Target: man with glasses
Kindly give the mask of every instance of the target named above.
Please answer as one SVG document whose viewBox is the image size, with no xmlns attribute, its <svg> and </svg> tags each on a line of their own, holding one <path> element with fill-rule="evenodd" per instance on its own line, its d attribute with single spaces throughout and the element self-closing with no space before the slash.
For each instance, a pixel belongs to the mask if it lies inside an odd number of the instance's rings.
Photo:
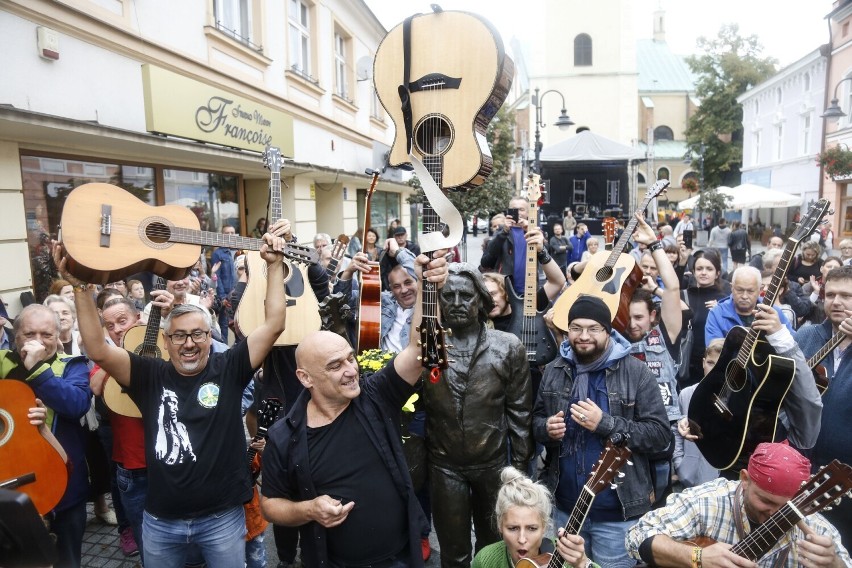
<svg viewBox="0 0 852 568">
<path fill-rule="evenodd" d="M 74 287 L 80 329 L 88 355 L 127 390 L 140 409 L 144 423 L 145 453 L 149 486 L 143 520 L 145 565 L 169 568 L 182 567 L 192 546 L 200 549 L 207 565 L 212 568 L 243 566 L 245 562 L 245 518 L 243 506 L 252 496 L 250 473 L 245 461 L 246 445 L 241 413 L 241 400 L 244 389 L 284 328 L 286 307 L 281 251 L 285 242 L 276 236 L 289 232 L 289 221 L 281 220 L 265 236 L 260 253 L 267 263 L 268 286 L 265 301 L 265 322 L 244 340 L 225 353 L 210 353 L 212 318 L 208 310 L 187 303 L 174 307 L 167 316 L 163 333 L 170 361 L 142 357 L 105 342 L 98 315 L 87 286 L 68 273 L 62 247 L 57 245 L 53 256 L 61 273 Z"/>
<path fill-rule="evenodd" d="M 624 544 L 626 533 L 635 520 L 651 509 L 653 489 L 649 469 L 648 455 L 666 450 L 671 438 L 669 422 L 655 377 L 644 363 L 630 355 L 631 344 L 619 334 L 612 331 L 610 310 L 600 298 L 583 294 L 574 303 L 568 313 L 568 341 L 562 344 L 560 356 L 546 367 L 534 407 L 533 430 L 535 439 L 547 447 L 550 459 L 543 478 L 555 497 L 555 527 L 566 526 L 569 513 L 583 492 L 583 488 L 609 437 L 619 435 L 632 451 L 633 466 L 624 468 L 624 477 L 615 489 L 605 489 L 596 498 L 581 532 L 586 544 L 586 554 L 601 565 L 615 568 L 635 566 L 635 561 L 628 557 Z"/>
</svg>

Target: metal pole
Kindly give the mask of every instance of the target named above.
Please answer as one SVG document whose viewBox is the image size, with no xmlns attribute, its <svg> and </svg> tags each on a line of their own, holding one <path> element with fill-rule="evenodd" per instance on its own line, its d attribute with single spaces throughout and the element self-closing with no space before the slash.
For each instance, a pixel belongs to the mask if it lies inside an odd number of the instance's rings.
<svg viewBox="0 0 852 568">
<path fill-rule="evenodd" d="M 534 158 L 535 173 L 541 174 L 540 154 L 541 150 L 540 135 L 540 130 L 539 126 L 541 121 L 541 102 L 539 96 L 539 88 L 535 88 L 534 102 L 535 110 L 535 135 Z"/>
</svg>

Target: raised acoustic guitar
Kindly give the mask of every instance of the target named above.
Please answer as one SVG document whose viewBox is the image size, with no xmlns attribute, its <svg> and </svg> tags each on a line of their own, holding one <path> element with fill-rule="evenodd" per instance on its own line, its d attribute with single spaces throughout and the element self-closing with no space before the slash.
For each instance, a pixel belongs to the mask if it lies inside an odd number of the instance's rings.
<svg viewBox="0 0 852 568">
<path fill-rule="evenodd" d="M 274 346 L 297 345 L 310 333 L 320 330 L 322 324 L 317 297 L 309 283 L 307 267 L 302 264 L 292 264 L 285 262 L 285 277 L 287 313 L 285 329 L 275 341 Z M 235 313 L 234 321 L 243 336 L 247 336 L 266 321 L 265 305 L 267 290 L 267 265 L 259 253 L 251 252 L 246 255 L 245 263 L 248 280 L 246 288 Z M 280 171 L 284 163 L 279 148 L 268 146 L 263 153 L 264 164 L 270 171 L 270 218 L 273 223 L 283 219 Z"/>
<path fill-rule="evenodd" d="M 127 350 L 143 357 L 161 359 L 167 362 L 170 358 L 160 329 L 161 315 L 161 308 L 152 305 L 146 326 L 139 325 L 127 330 L 122 339 L 122 347 Z M 141 413 L 138 407 L 117 381 L 111 375 L 105 383 L 103 398 L 108 408 L 117 414 L 133 418 L 141 418 Z M 165 281 L 160 277 L 155 277 L 153 290 L 165 290 Z"/>
<path fill-rule="evenodd" d="M 358 333 L 356 351 L 360 353 L 366 350 L 380 348 L 381 308 L 381 277 L 377 266 L 369 272 L 360 274 L 360 285 L 358 323 Z M 371 224 L 371 201 L 381 172 L 371 171 L 372 179 L 365 197 L 365 206 L 363 226 L 364 243 L 366 244 L 366 236 Z"/>
<path fill-rule="evenodd" d="M 611 312 L 613 328 L 623 333 L 629 323 L 629 306 L 633 293 L 642 280 L 643 273 L 633 256 L 624 253 L 629 240 L 635 229 L 638 220 L 633 216 L 618 241 L 610 251 L 600 251 L 591 257 L 577 280 L 560 295 L 554 306 L 553 325 L 566 332 L 568 325 L 568 314 L 573 303 L 582 295 L 592 295 L 602 299 Z M 645 197 L 638 208 L 638 212 L 644 212 L 651 200 L 665 191 L 670 182 L 664 179 L 657 182 L 647 190 Z"/>
<path fill-rule="evenodd" d="M 625 445 L 627 438 L 618 433 L 609 439 L 598 461 L 585 484 L 581 489 L 580 494 L 564 528 L 566 533 L 573 535 L 579 534 L 583 524 L 590 510 L 595 497 L 602 491 L 612 485 L 616 475 L 623 476 L 619 471 L 625 464 L 632 465 L 629 459 L 632 453 Z M 551 553 L 543 553 L 533 558 L 521 558 L 515 568 L 563 568 L 564 562 L 558 551 Z M 614 444 L 613 437 L 619 442 Z"/>
<path fill-rule="evenodd" d="M 766 555 L 799 521 L 830 506 L 845 496 L 849 496 L 852 485 L 852 467 L 834 460 L 809 479 L 790 501 L 753 530 L 742 540 L 732 546 L 730 550 L 741 557 L 756 562 Z M 704 548 L 717 541 L 703 535 L 684 542 Z"/>
<path fill-rule="evenodd" d="M 75 277 L 91 283 L 104 284 L 122 279 L 138 272 L 149 271 L 170 280 L 183 279 L 201 255 L 201 245 L 259 251 L 264 242 L 260 239 L 202 231 L 197 216 L 189 208 L 176 205 L 150 206 L 120 187 L 103 183 L 89 183 L 75 188 L 68 196 L 62 210 L 60 236 L 66 251 L 68 270 Z M 285 257 L 303 263 L 316 263 L 318 259 L 316 252 L 307 247 L 287 243 L 283 253 Z"/>
<path fill-rule="evenodd" d="M 724 469 L 746 467 L 748 458 L 759 443 L 776 441 L 779 414 L 785 397 L 795 377 L 795 360 L 779 356 L 764 338 L 764 332 L 737 326 L 729 331 L 716 365 L 697 385 L 689 406 L 688 415 L 690 427 L 698 438 L 695 442 L 705 459 L 716 469 Z M 799 243 L 814 231 L 828 211 L 830 203 L 823 198 L 812 206 L 797 228 L 788 238 L 781 257 L 764 295 L 763 303 L 770 306 L 774 304 L 782 281 L 786 274 Z"/>
<path fill-rule="evenodd" d="M 58 504 L 65 492 L 69 480 L 66 465 L 58 451 L 40 434 L 38 427 L 31 425 L 28 416 L 28 409 L 36 406 L 34 392 L 25 382 L 10 379 L 0 380 L 0 488 L 17 490 L 28 495 L 41 515 L 45 515 Z"/>
</svg>

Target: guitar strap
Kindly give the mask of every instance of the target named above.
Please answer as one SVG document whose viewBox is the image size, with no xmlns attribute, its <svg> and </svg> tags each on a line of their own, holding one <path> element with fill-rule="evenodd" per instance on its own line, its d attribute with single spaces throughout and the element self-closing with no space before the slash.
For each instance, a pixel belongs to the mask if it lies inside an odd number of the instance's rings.
<svg viewBox="0 0 852 568">
<path fill-rule="evenodd" d="M 403 23 L 404 77 L 403 78 L 403 84 L 398 87 L 398 92 L 401 100 L 407 146 L 407 153 L 411 154 L 413 131 L 412 114 L 409 85 L 410 81 L 411 45 L 411 24 L 414 14 L 405 19 Z"/>
<path fill-rule="evenodd" d="M 742 512 L 743 511 L 744 495 L 742 484 L 739 484 L 736 493 L 736 502 L 734 507 L 732 507 L 736 531 L 741 542 L 746 536 Z M 790 552 L 790 545 L 787 545 L 780 553 L 772 565 L 772 568 L 780 568 L 785 566 L 787 558 Z"/>
</svg>

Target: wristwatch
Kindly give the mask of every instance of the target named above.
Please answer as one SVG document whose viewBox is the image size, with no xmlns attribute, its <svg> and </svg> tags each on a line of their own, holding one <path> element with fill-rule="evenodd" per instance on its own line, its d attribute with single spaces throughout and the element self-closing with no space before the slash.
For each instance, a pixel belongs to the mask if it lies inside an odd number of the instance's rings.
<svg viewBox="0 0 852 568">
<path fill-rule="evenodd" d="M 81 283 L 77 284 L 73 284 L 71 289 L 75 292 L 85 292 L 88 290 L 89 284 L 87 283 Z"/>
</svg>

